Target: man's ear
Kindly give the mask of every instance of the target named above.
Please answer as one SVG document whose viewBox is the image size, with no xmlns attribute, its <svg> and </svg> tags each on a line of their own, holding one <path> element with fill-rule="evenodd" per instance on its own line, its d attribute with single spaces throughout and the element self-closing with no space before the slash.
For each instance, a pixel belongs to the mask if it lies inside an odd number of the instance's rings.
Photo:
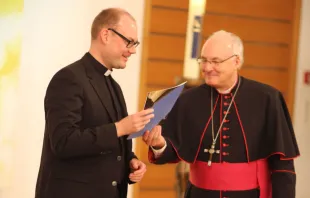
<svg viewBox="0 0 310 198">
<path fill-rule="evenodd" d="M 235 64 L 235 68 L 236 70 L 240 70 L 242 65 L 241 62 L 240 56 L 236 56 Z"/>
<path fill-rule="evenodd" d="M 103 42 L 104 44 L 108 43 L 109 37 L 109 30 L 106 28 L 102 28 L 100 32 L 99 31 L 99 35 L 101 42 Z"/>
</svg>

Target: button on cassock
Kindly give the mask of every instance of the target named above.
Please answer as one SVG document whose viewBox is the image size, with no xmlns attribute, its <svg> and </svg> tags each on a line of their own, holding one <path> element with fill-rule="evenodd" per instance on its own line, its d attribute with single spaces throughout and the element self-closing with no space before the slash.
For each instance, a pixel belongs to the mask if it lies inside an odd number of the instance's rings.
<svg viewBox="0 0 310 198">
<path fill-rule="evenodd" d="M 117 186 L 117 182 L 115 181 L 113 181 L 112 184 L 112 186 Z"/>
<path fill-rule="evenodd" d="M 117 156 L 117 161 L 121 161 L 122 157 L 121 156 Z"/>
</svg>

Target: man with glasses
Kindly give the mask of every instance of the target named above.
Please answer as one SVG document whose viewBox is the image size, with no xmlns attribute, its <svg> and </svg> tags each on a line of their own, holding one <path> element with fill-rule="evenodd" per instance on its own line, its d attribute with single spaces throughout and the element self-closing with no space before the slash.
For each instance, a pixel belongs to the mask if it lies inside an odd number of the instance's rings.
<svg viewBox="0 0 310 198">
<path fill-rule="evenodd" d="M 128 135 L 139 131 L 147 124 L 154 115 L 152 109 L 145 110 L 128 116 L 122 91 L 119 85 L 111 76 L 113 69 L 124 69 L 130 56 L 136 52 L 136 47 L 140 44 L 137 40 L 137 27 L 135 19 L 127 12 L 121 9 L 111 8 L 102 11 L 94 19 L 91 30 L 91 46 L 89 51 L 79 60 L 63 68 L 54 75 L 47 88 L 45 100 L 45 111 L 46 125 L 41 162 L 36 189 L 36 198 L 127 198 L 127 185 L 140 181 L 146 170 L 145 164 L 138 159 L 132 151 L 132 141 L 127 139 Z"/>
<path fill-rule="evenodd" d="M 296 178 L 293 159 L 300 155 L 291 121 L 282 93 L 271 86 L 242 77 L 238 72 L 243 63 L 243 45 L 240 37 L 225 31 L 218 31 L 211 35 L 204 44 L 198 62 L 201 68 L 205 83 L 182 94 L 165 120 L 162 126 L 157 126 L 150 132 L 146 132 L 142 138 L 149 147 L 149 161 L 156 164 L 174 163 L 182 160 L 189 163 L 189 180 L 186 194 L 186 198 L 272 198 L 295 198 L 295 192 Z"/>
</svg>

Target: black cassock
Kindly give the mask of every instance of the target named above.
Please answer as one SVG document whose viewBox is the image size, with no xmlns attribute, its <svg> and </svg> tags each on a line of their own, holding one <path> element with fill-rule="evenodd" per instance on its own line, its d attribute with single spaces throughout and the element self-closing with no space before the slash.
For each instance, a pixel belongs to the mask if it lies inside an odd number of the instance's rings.
<svg viewBox="0 0 310 198">
<path fill-rule="evenodd" d="M 190 174 L 193 173 L 192 169 L 199 163 L 208 168 L 219 165 L 222 169 L 224 164 L 228 165 L 249 164 L 264 161 L 268 166 L 266 173 L 268 175 L 272 198 L 294 198 L 296 181 L 293 158 L 299 156 L 299 151 L 288 110 L 281 92 L 269 86 L 240 76 L 240 86 L 231 107 L 229 112 L 226 111 L 236 90 L 237 85 L 232 89 L 231 93 L 225 94 L 220 94 L 213 88 L 205 84 L 190 89 L 184 92 L 180 97 L 162 125 L 162 133 L 165 138 L 167 143 L 167 147 L 160 157 L 155 160 L 153 152 L 149 150 L 149 161 L 156 164 L 173 163 L 183 160 L 191 164 L 191 169 Z M 210 198 L 259 198 L 261 189 L 260 185 L 252 188 L 242 189 L 243 187 L 238 188 L 238 179 L 245 177 L 244 173 L 235 173 L 241 177 L 228 178 L 231 182 L 224 186 L 219 182 L 218 177 L 227 177 L 224 172 L 229 174 L 235 172 L 236 170 L 227 166 L 229 170 L 225 170 L 218 173 L 213 173 L 214 177 L 206 178 L 204 171 L 197 175 L 209 186 L 217 186 L 214 189 L 198 187 L 189 180 L 186 196 L 190 198 L 199 198 L 203 197 Z M 214 153 L 212 157 L 212 163 L 210 167 L 205 164 L 209 160 L 210 154 L 204 149 L 210 149 L 212 142 L 211 101 L 211 89 L 213 89 L 214 127 L 214 133 L 216 134 L 223 119 L 225 114 L 228 113 L 221 129 L 216 143 L 215 150 L 219 150 L 219 153 Z M 235 187 L 238 190 L 230 190 Z"/>
</svg>

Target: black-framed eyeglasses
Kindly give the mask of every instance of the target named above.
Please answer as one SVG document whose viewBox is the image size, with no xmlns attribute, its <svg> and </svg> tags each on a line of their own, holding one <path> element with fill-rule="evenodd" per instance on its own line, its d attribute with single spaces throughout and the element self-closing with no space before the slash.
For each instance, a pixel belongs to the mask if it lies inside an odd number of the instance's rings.
<svg viewBox="0 0 310 198">
<path fill-rule="evenodd" d="M 127 42 L 127 46 L 125 47 L 130 48 L 134 46 L 135 48 L 141 43 L 137 41 L 136 42 L 133 40 L 131 40 L 127 38 L 123 35 L 114 29 L 113 28 L 109 28 L 107 29 L 112 31 L 120 37 L 125 41 Z"/>
<path fill-rule="evenodd" d="M 223 60 L 209 60 L 203 57 L 201 57 L 197 58 L 197 60 L 198 64 L 202 64 L 209 63 L 209 64 L 217 66 L 222 63 L 230 59 L 235 56 L 238 56 L 234 54 L 234 55 L 231 56 Z"/>
</svg>

